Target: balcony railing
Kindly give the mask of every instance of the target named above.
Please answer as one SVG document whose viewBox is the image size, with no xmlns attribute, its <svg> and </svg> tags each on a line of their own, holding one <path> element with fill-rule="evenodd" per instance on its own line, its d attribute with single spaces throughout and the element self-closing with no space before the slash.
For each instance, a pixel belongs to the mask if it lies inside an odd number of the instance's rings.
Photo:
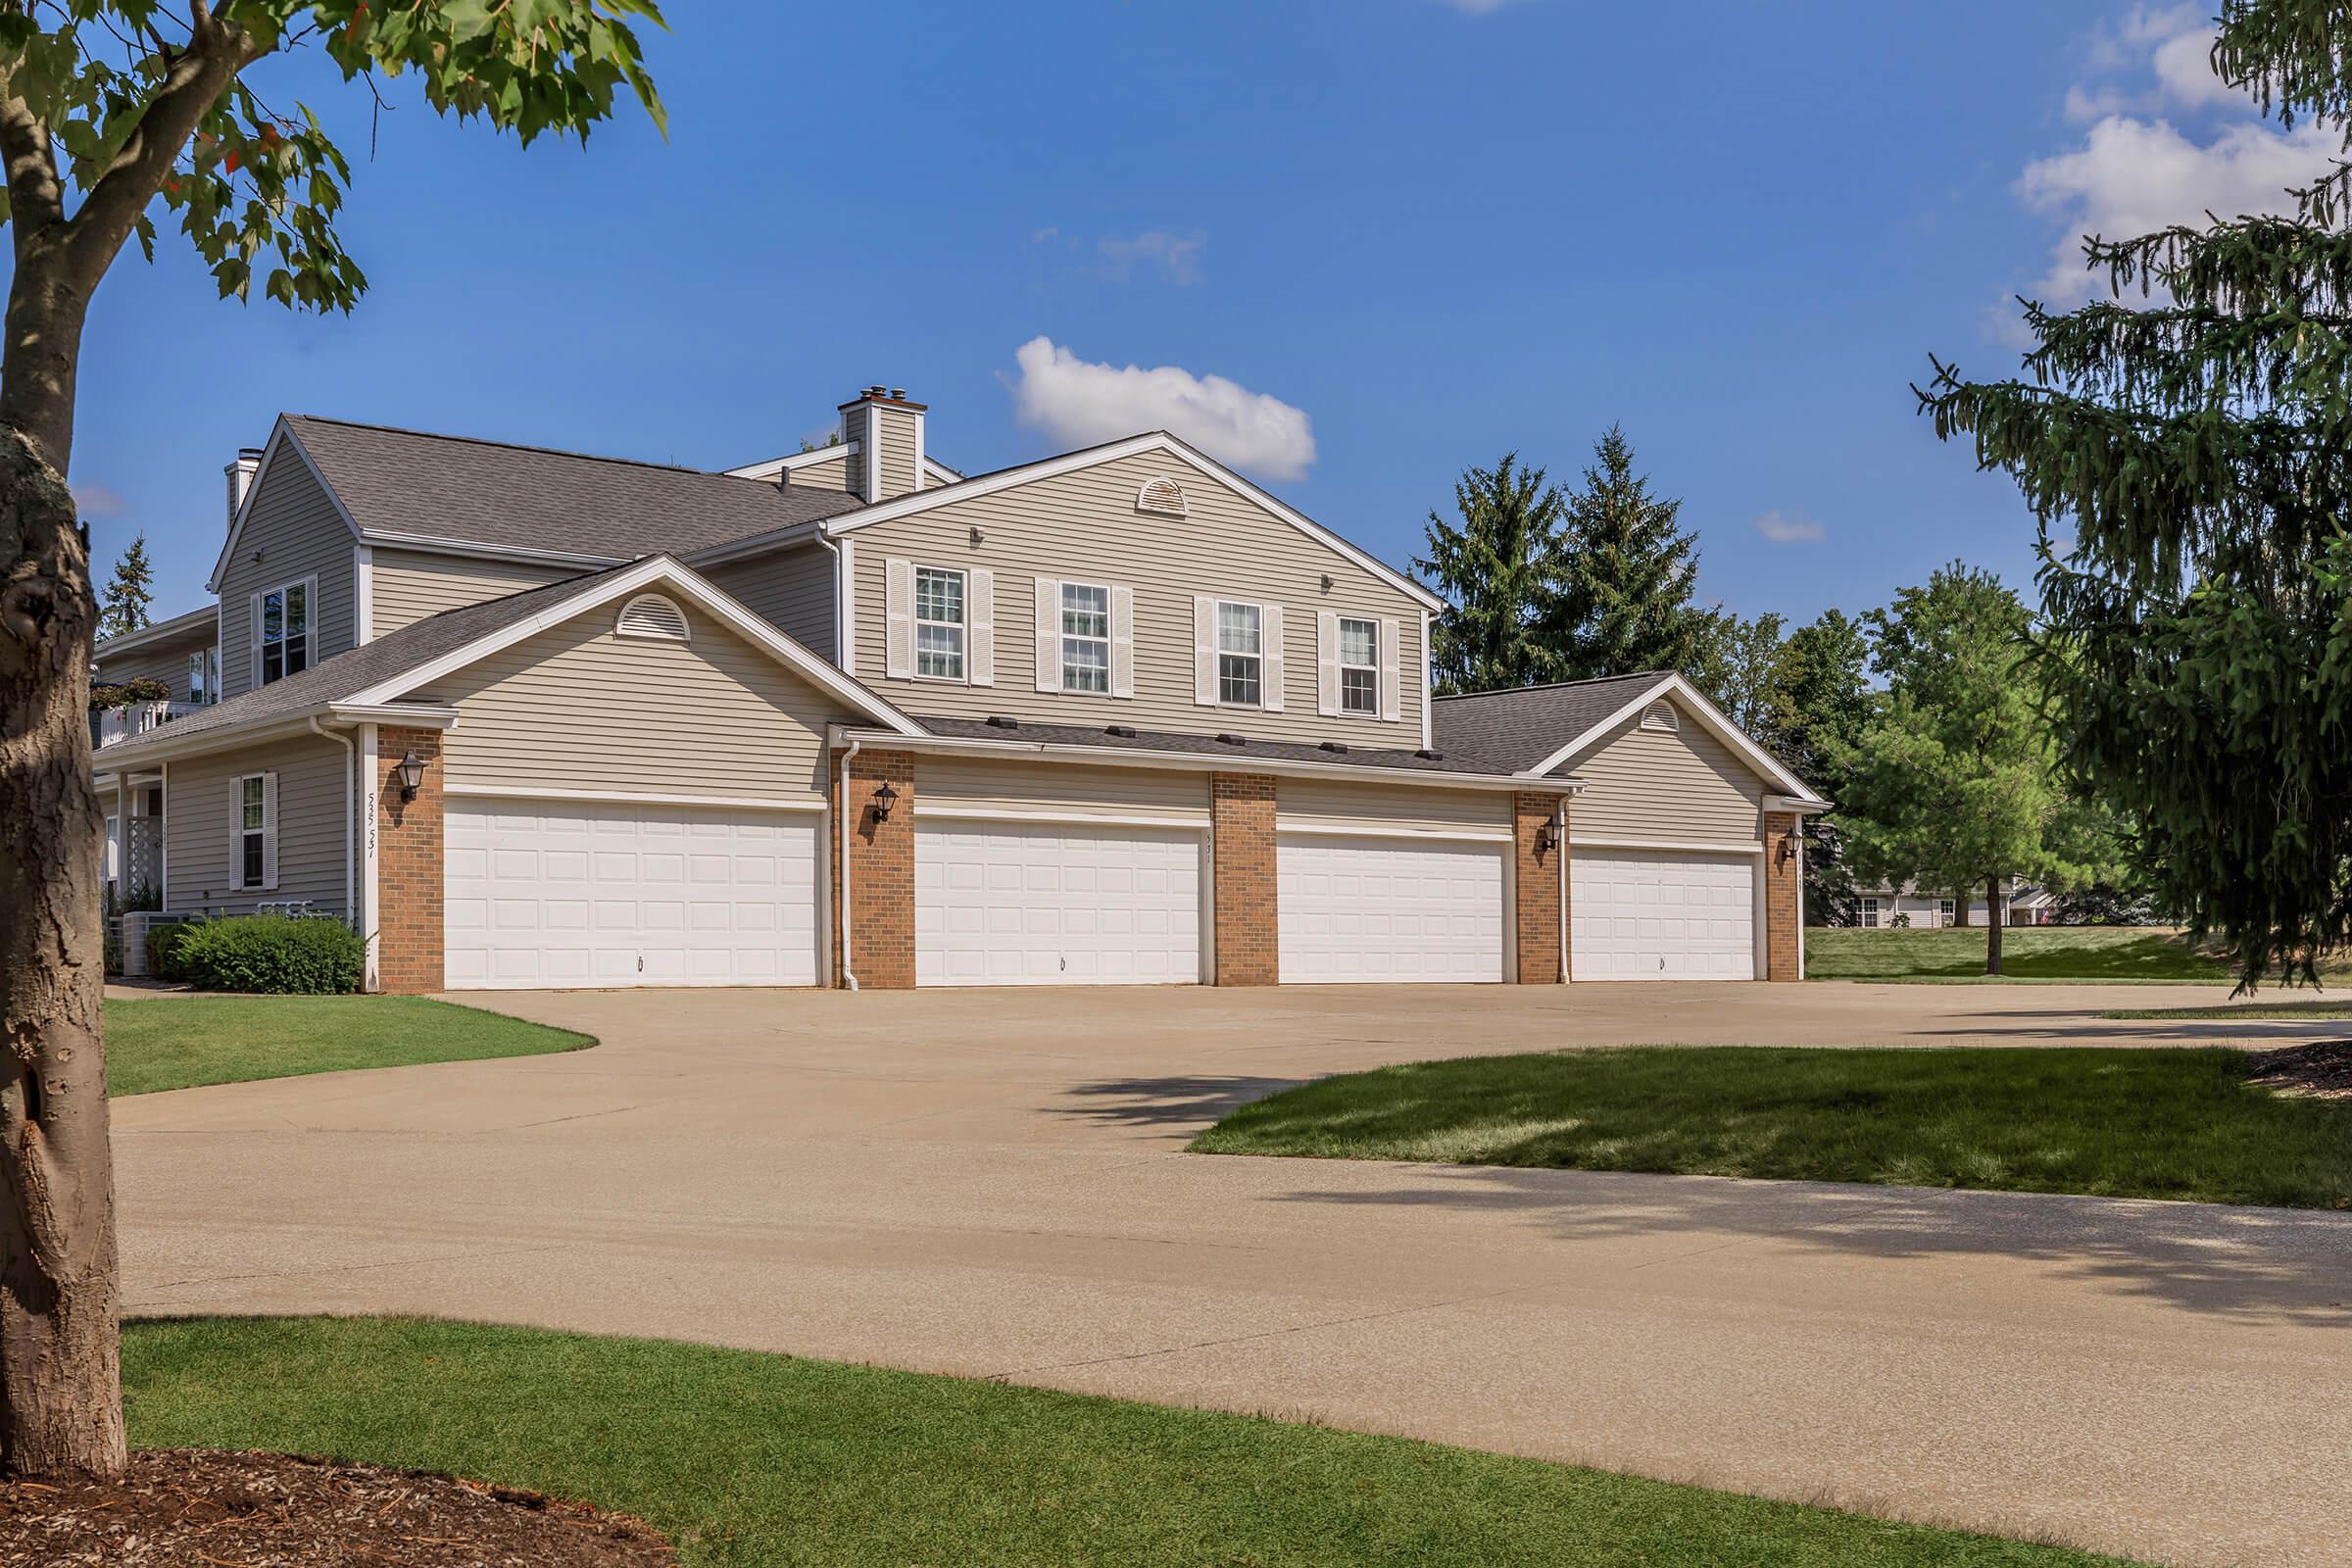
<svg viewBox="0 0 2352 1568">
<path fill-rule="evenodd" d="M 103 710 L 92 714 L 93 745 L 102 749 L 157 728 L 166 723 L 198 710 L 201 705 L 170 701 L 133 703 L 124 709 Z"/>
</svg>

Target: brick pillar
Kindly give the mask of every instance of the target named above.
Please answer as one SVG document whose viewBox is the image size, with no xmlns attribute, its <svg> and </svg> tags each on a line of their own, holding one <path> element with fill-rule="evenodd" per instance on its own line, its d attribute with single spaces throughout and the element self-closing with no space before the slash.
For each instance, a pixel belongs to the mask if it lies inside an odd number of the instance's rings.
<svg viewBox="0 0 2352 1568">
<path fill-rule="evenodd" d="M 1212 774 L 1211 782 L 1215 983 L 1221 986 L 1263 986 L 1276 984 L 1279 977 L 1275 833 L 1277 782 L 1271 775 Z"/>
<path fill-rule="evenodd" d="M 850 826 L 850 936 L 847 948 L 860 989 L 909 989 L 914 986 L 913 818 L 916 787 L 912 753 L 862 748 L 850 761 L 847 809 Z M 840 816 L 828 823 L 835 840 L 830 848 L 835 917 L 833 985 L 842 985 L 841 956 L 845 950 L 840 929 L 841 892 Z M 887 822 L 875 819 L 875 794 L 886 780 L 897 792 Z M 842 810 L 839 750 L 831 758 L 835 810 Z"/>
<path fill-rule="evenodd" d="M 1766 813 L 1764 829 L 1765 867 L 1766 979 L 1773 982 L 1799 980 L 1803 935 L 1800 912 L 1800 875 L 1795 844 L 1789 842 L 1798 835 L 1801 817 L 1794 813 Z"/>
<path fill-rule="evenodd" d="M 379 728 L 375 790 L 378 802 L 378 981 L 381 991 L 403 995 L 444 990 L 444 779 L 446 767 L 446 732 L 386 726 Z M 411 751 L 426 762 L 416 799 L 404 803 L 395 770 Z"/>
<path fill-rule="evenodd" d="M 1555 810 L 1563 807 L 1566 797 L 1519 792 L 1512 797 L 1516 862 L 1515 866 L 1517 979 L 1522 984 L 1558 984 L 1569 978 L 1563 971 L 1561 934 L 1566 913 L 1561 875 L 1568 850 L 1564 834 L 1546 851 L 1539 847 Z"/>
</svg>

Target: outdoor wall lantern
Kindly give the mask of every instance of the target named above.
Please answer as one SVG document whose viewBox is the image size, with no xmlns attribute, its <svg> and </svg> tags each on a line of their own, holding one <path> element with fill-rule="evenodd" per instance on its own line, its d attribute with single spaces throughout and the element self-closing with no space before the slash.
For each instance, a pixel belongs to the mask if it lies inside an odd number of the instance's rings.
<svg viewBox="0 0 2352 1568">
<path fill-rule="evenodd" d="M 404 804 L 414 801 L 421 785 L 425 764 L 424 760 L 412 749 L 396 766 L 395 774 Z"/>
<path fill-rule="evenodd" d="M 1548 856 L 1556 845 L 1556 834 L 1554 824 L 1547 820 L 1540 828 L 1535 842 L 1536 853 L 1539 859 Z"/>
<path fill-rule="evenodd" d="M 1784 835 L 1778 850 L 1778 859 L 1783 865 L 1793 859 L 1798 852 L 1799 840 L 1796 833 L 1792 832 Z"/>
<path fill-rule="evenodd" d="M 888 821 L 899 793 L 886 779 L 875 791 L 872 802 L 873 816 L 877 823 Z"/>
</svg>

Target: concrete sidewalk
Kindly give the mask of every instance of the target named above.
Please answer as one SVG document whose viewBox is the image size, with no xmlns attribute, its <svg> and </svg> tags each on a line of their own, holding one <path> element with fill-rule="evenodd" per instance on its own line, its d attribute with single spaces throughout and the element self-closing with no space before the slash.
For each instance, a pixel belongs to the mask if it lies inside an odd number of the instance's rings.
<svg viewBox="0 0 2352 1568">
<path fill-rule="evenodd" d="M 128 1302 L 133 1311 L 418 1311 L 689 1339 L 1328 1421 L 2186 1563 L 2337 1564 L 2352 1534 L 2352 1216 L 2177 1204 L 1639 1176 L 1187 1156 L 1181 1143 L 1227 1106 L 1301 1077 L 1397 1059 L 1610 1042 L 2192 1044 L 2222 1035 L 2307 1039 L 2343 1025 L 2191 1026 L 2098 1021 L 2097 1008 L 2149 1004 L 2152 988 L 1596 986 L 1558 988 L 961 993 L 579 993 L 467 999 L 602 1036 L 593 1052 L 184 1091 L 117 1102 Z M 2215 995 L 2165 987 L 2162 1005 Z"/>
</svg>

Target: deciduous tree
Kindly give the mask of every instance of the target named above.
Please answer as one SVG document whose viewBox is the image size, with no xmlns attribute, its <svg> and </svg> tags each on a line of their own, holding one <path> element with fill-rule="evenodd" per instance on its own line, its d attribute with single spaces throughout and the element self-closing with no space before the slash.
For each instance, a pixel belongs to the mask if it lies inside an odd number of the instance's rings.
<svg viewBox="0 0 2352 1568">
<path fill-rule="evenodd" d="M 2010 472 L 2041 523 L 2043 619 L 2065 655 L 2043 670 L 2065 713 L 2068 759 L 2129 819 L 2158 904 L 2226 938 L 2248 986 L 2269 973 L 2316 981 L 2316 959 L 2352 939 L 2352 228 L 2345 222 L 2352 171 L 2342 160 L 2295 193 L 2289 217 L 2237 217 L 2132 237 L 2085 239 L 2085 265 L 2108 284 L 2108 297 L 2064 313 L 2026 302 L 2025 323 L 2034 341 L 2019 377 L 1977 382 L 1939 362 L 1920 403 L 1943 438 L 1969 438 L 1980 466 Z M 2212 66 L 2289 125 L 2307 119 L 2352 132 L 2352 23 L 2337 0 L 2224 0 Z"/>
<path fill-rule="evenodd" d="M 350 169 L 343 154 L 308 108 L 266 103 L 248 74 L 297 45 L 319 48 L 349 81 L 413 78 L 431 107 L 532 139 L 545 132 L 585 135 L 624 91 L 662 115 L 628 21 L 661 21 L 651 0 L 0 0 L 0 150 L 14 261 L 0 346 L 0 1467 L 30 1476 L 117 1475 L 126 1460 L 120 1395 L 116 1250 L 100 1013 L 102 833 L 86 716 L 96 608 L 85 541 L 64 479 L 73 451 L 81 340 L 98 285 L 128 241 L 151 253 L 167 223 L 207 263 L 223 296 L 262 296 L 292 308 L 348 311 L 366 284 L 336 226 Z"/>
</svg>

